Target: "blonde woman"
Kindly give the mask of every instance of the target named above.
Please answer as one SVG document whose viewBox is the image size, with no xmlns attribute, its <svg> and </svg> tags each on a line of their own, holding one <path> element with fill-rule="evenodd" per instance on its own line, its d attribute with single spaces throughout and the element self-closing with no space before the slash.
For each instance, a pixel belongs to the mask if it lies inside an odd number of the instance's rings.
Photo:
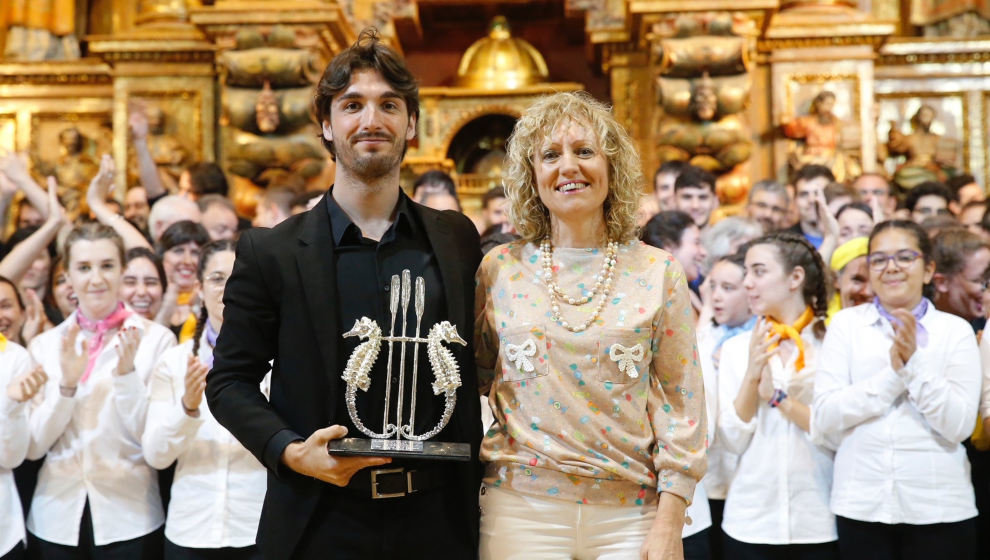
<svg viewBox="0 0 990 560">
<path fill-rule="evenodd" d="M 478 272 L 476 340 L 479 367 L 494 370 L 490 378 L 481 380 L 496 420 L 482 441 L 481 457 L 487 464 L 482 493 L 481 558 L 682 558 L 681 535 L 685 509 L 705 468 L 705 431 L 704 398 L 688 290 L 683 269 L 668 252 L 644 245 L 635 238 L 636 209 L 642 180 L 636 149 L 607 108 L 584 94 L 560 93 L 538 101 L 518 121 L 510 141 L 505 182 L 512 220 L 522 240 L 491 250 Z"/>
</svg>

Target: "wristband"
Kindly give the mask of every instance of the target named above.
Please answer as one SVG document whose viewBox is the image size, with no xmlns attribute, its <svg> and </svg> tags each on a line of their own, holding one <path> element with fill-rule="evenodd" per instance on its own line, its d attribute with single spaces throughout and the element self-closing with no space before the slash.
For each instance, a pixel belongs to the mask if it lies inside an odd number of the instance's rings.
<svg viewBox="0 0 990 560">
<path fill-rule="evenodd" d="M 73 398 L 77 391 L 77 387 L 71 387 L 71 388 L 59 385 L 59 389 L 62 396 L 68 398 Z"/>
<path fill-rule="evenodd" d="M 782 401 L 788 397 L 787 393 L 780 389 L 775 389 L 773 395 L 768 403 L 771 408 L 776 408 L 780 405 Z"/>
<path fill-rule="evenodd" d="M 200 414 L 199 412 L 199 408 L 193 409 L 189 409 L 185 404 L 184 400 L 180 399 L 181 405 L 186 415 L 194 418 L 198 418 Z"/>
</svg>

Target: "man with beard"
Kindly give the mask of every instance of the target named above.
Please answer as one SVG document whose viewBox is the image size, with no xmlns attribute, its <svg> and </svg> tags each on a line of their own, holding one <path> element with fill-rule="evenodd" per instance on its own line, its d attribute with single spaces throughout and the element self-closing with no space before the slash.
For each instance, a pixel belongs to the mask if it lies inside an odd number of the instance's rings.
<svg viewBox="0 0 990 560">
<path fill-rule="evenodd" d="M 784 186 L 773 180 L 762 180 L 754 184 L 750 190 L 745 208 L 745 212 L 750 218 L 755 220 L 762 225 L 766 233 L 777 231 L 784 228 L 786 224 L 788 209 L 791 203 L 790 195 Z"/>
<path fill-rule="evenodd" d="M 235 265 L 226 287 L 224 327 L 216 344 L 214 367 L 207 380 L 206 394 L 211 413 L 270 470 L 267 494 L 256 541 L 264 558 L 472 558 L 477 555 L 479 470 L 477 460 L 461 463 L 379 457 L 329 456 L 326 443 L 346 435 L 362 437 L 348 413 L 341 373 L 361 339 L 341 336 L 362 317 L 372 318 L 385 331 L 389 322 L 390 277 L 405 270 L 426 280 L 423 332 L 444 319 L 452 322 L 463 340 L 472 340 L 474 275 L 481 257 L 477 231 L 467 218 L 454 212 L 430 210 L 411 201 L 399 187 L 399 169 L 408 141 L 414 138 L 420 110 L 416 82 L 397 54 L 380 42 L 375 31 L 365 31 L 330 63 L 318 85 L 314 104 L 325 146 L 336 161 L 335 183 L 313 209 L 294 216 L 274 228 L 247 230 L 239 240 Z M 479 402 L 471 347 L 450 345 L 463 376 L 452 420 L 434 440 L 469 443 L 476 459 L 481 435 Z M 394 403 L 399 390 L 412 391 L 409 374 L 400 388 L 398 350 L 389 369 L 383 357 L 373 362 L 368 390 L 357 395 L 358 414 L 377 431 L 388 391 Z M 445 407 L 429 388 L 433 376 L 425 351 L 419 352 L 415 426 L 435 426 Z M 258 387 L 271 366 L 270 404 Z"/>
</svg>

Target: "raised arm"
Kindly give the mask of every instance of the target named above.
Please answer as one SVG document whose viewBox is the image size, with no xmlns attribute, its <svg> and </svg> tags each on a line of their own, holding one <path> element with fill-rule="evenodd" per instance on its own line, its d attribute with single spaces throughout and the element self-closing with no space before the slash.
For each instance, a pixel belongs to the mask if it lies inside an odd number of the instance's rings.
<svg viewBox="0 0 990 560">
<path fill-rule="evenodd" d="M 147 419 L 142 437 L 142 448 L 145 459 L 153 468 L 164 469 L 178 458 L 192 441 L 203 422 L 203 417 L 199 414 L 199 400 L 192 406 L 186 405 L 186 396 L 190 394 L 190 383 L 195 384 L 200 400 L 202 396 L 202 388 L 208 368 L 192 355 L 182 362 L 173 350 L 160 360 L 150 380 L 150 393 Z M 178 368 L 180 363 L 185 365 L 181 372 Z"/>
<path fill-rule="evenodd" d="M 143 107 L 134 105 L 130 107 L 129 124 L 138 164 L 138 170 L 140 181 L 146 192 L 148 200 L 154 200 L 169 193 L 162 182 L 161 176 L 150 152 L 147 140 L 148 132 L 148 121 Z"/>
<path fill-rule="evenodd" d="M 27 352 L 18 348 L 18 352 L 5 351 L 2 357 L 9 373 L 14 375 L 4 376 L 0 375 L 0 388 L 4 389 L 4 394 L 0 394 L 0 424 L 3 428 L 0 432 L 0 469 L 14 469 L 25 459 L 28 451 L 29 439 L 27 402 L 44 386 L 47 378 L 42 368 L 31 368 L 31 362 Z"/>
<path fill-rule="evenodd" d="M 9 180 L 6 175 L 0 172 L 0 224 L 3 224 L 3 220 L 5 220 L 12 201 L 18 189 L 17 188 L 16 184 Z"/>
<path fill-rule="evenodd" d="M 146 238 L 122 216 L 113 212 L 105 201 L 112 187 L 115 171 L 115 164 L 113 158 L 105 153 L 101 158 L 99 170 L 96 176 L 92 179 L 86 194 L 87 202 L 92 212 L 99 222 L 114 229 L 123 240 L 126 249 L 141 247 L 152 249 Z"/>
<path fill-rule="evenodd" d="M 88 362 L 88 342 L 82 341 L 80 350 L 75 347 L 80 330 L 78 324 L 74 322 L 65 329 L 57 343 L 57 349 L 54 344 L 44 345 L 41 340 L 36 340 L 31 344 L 30 351 L 33 358 L 37 363 L 45 364 L 45 372 L 51 381 L 46 384 L 42 393 L 43 398 L 30 414 L 29 423 L 31 439 L 27 458 L 33 460 L 42 458 L 64 432 L 71 418 L 75 406 L 77 387 Z M 53 352 L 58 352 L 57 359 L 50 356 Z"/>
<path fill-rule="evenodd" d="M 35 182 L 28 170 L 27 155 L 0 151 L 0 173 L 6 176 L 24 195 L 31 205 L 47 218 L 48 214 L 48 198 L 44 189 Z"/>
<path fill-rule="evenodd" d="M 53 177 L 48 177 L 48 193 L 45 208 L 48 215 L 44 224 L 36 231 L 12 249 L 0 263 L 0 276 L 4 276 L 18 284 L 40 252 L 47 251 L 47 247 L 56 237 L 58 232 L 66 222 L 64 210 L 58 201 L 57 194 L 57 188 Z"/>
</svg>

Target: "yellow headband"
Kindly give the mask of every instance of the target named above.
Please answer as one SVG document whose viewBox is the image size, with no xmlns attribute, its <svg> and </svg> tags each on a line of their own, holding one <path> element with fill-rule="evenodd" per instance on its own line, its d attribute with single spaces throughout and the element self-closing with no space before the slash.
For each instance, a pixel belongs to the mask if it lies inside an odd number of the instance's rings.
<svg viewBox="0 0 990 560">
<path fill-rule="evenodd" d="M 830 267 L 833 271 L 839 272 L 852 261 L 857 258 L 868 254 L 868 237 L 857 237 L 846 242 L 835 249 L 831 258 Z"/>
</svg>

